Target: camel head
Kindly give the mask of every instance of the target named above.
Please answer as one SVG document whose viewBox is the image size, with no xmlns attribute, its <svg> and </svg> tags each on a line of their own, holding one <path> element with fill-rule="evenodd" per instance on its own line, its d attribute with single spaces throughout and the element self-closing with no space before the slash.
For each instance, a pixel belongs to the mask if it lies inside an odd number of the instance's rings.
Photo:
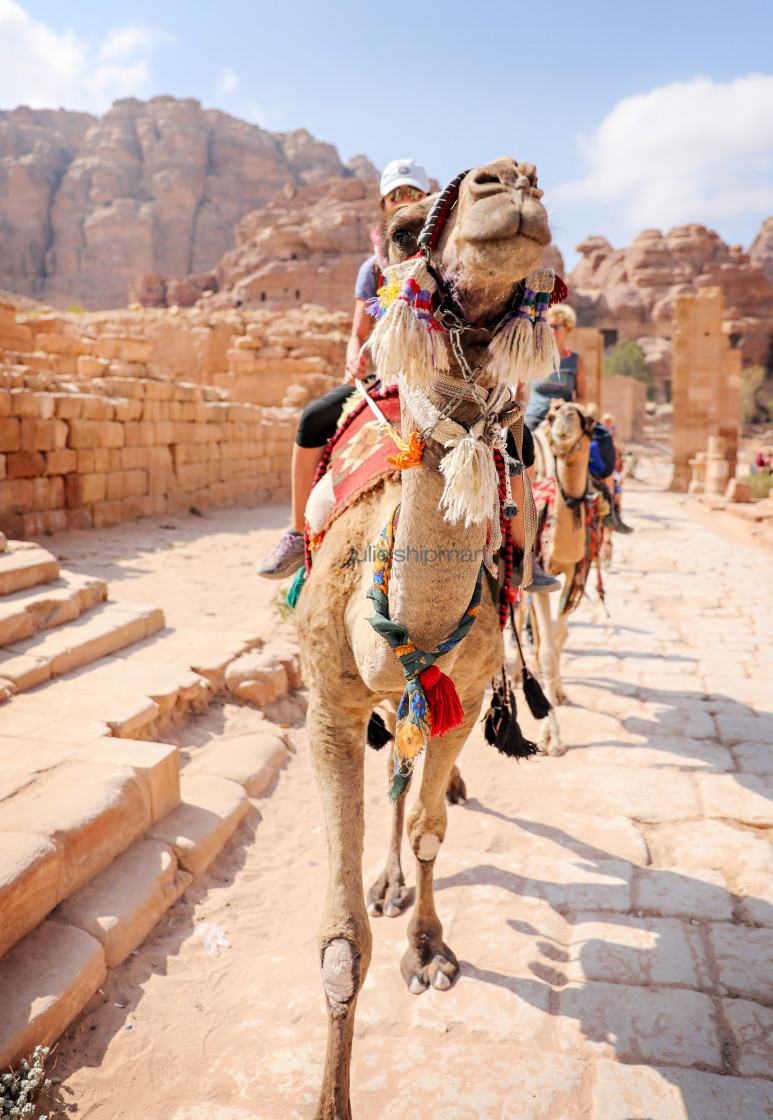
<svg viewBox="0 0 773 1120">
<path fill-rule="evenodd" d="M 592 434 L 596 421 L 594 417 L 585 406 L 575 402 L 562 402 L 552 405 L 546 419 L 549 430 L 549 440 L 552 449 L 557 458 L 577 457 L 581 454 L 588 458 Z"/>
<path fill-rule="evenodd" d="M 538 187 L 536 167 L 528 163 L 519 163 L 509 157 L 503 157 L 468 172 L 460 184 L 456 203 L 443 224 L 433 251 L 433 261 L 467 322 L 484 327 L 496 323 L 513 300 L 521 280 L 541 265 L 543 250 L 551 240 L 546 210 L 541 201 L 543 193 Z M 418 252 L 420 232 L 434 201 L 434 196 L 401 208 L 385 218 L 381 230 L 382 252 L 395 265 Z"/>
</svg>

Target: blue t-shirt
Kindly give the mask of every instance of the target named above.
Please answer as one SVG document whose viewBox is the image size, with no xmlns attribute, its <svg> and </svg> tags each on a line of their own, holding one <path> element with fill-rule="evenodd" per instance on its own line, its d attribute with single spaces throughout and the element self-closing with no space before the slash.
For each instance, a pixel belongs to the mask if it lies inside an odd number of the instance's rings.
<svg viewBox="0 0 773 1120">
<path fill-rule="evenodd" d="M 376 296 L 379 278 L 381 275 L 381 271 L 377 256 L 374 254 L 363 263 L 359 270 L 355 287 L 354 298 L 366 301 Z"/>
<path fill-rule="evenodd" d="M 547 416 L 552 398 L 559 398 L 570 402 L 574 396 L 578 371 L 578 353 L 572 351 L 560 358 L 560 368 L 540 381 L 531 381 L 525 420 L 526 425 L 532 430 Z"/>
</svg>

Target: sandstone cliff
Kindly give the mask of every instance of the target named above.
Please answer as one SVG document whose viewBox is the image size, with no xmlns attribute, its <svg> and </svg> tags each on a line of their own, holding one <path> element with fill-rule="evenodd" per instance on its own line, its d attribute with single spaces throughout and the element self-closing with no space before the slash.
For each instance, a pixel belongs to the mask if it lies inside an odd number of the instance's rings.
<svg viewBox="0 0 773 1120">
<path fill-rule="evenodd" d="M 726 300 L 725 330 L 730 336 L 732 345 L 742 349 L 744 362 L 766 364 L 770 358 L 773 323 L 773 219 L 767 219 L 748 254 L 739 245 L 729 246 L 714 232 L 697 223 L 674 228 L 664 236 L 659 230 L 645 230 L 625 249 L 615 249 L 602 237 L 589 237 L 577 248 L 584 255 L 569 277 L 572 304 L 577 308 L 580 324 L 603 330 L 607 344 L 618 338 L 671 337 L 672 301 L 676 295 L 696 292 L 707 287 L 720 287 Z"/>
<path fill-rule="evenodd" d="M 235 243 L 234 228 L 247 213 L 266 204 L 287 183 L 301 187 L 334 177 L 354 177 L 369 173 L 370 164 L 359 156 L 346 168 L 331 145 L 318 142 L 304 130 L 276 135 L 215 110 L 204 110 L 197 101 L 163 96 L 144 103 L 134 99 L 120 100 L 99 120 L 86 113 L 38 111 L 22 108 L 0 113 L 0 227 L 3 231 L 3 250 L 0 259 L 0 287 L 61 306 L 76 302 L 91 309 L 126 306 L 131 279 L 142 273 L 166 276 L 206 274 Z"/>
</svg>

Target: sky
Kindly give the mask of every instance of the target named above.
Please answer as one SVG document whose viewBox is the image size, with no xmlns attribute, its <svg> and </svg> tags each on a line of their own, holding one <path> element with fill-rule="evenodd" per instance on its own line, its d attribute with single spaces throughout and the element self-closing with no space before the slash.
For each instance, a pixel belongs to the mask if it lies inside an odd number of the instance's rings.
<svg viewBox="0 0 773 1120">
<path fill-rule="evenodd" d="M 461 170 L 506 154 L 536 164 L 556 241 L 570 266 L 577 260 L 576 246 L 590 235 L 602 235 L 619 248 L 643 230 L 699 221 L 746 248 L 773 207 L 773 8 L 772 0 L 748 0 L 742 7 L 712 0 L 649 0 L 648 4 L 601 0 L 526 6 L 510 0 L 445 0 L 440 4 L 311 3 L 301 0 L 202 3 L 197 0 L 81 0 L 74 6 L 47 0 L 0 0 L 0 109 L 25 105 L 104 112 L 117 97 L 187 96 L 276 132 L 305 127 L 317 138 L 335 144 L 344 160 L 364 151 L 379 169 L 393 158 L 415 157 L 442 183 Z"/>
</svg>

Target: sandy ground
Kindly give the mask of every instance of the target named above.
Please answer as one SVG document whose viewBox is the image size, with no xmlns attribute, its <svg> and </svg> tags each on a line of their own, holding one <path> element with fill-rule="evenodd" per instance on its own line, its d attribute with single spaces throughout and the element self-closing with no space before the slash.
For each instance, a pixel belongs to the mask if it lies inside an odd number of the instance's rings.
<svg viewBox="0 0 773 1120">
<path fill-rule="evenodd" d="M 601 726 L 609 749 L 646 746 L 669 752 L 669 732 L 639 699 L 638 732 L 623 720 L 612 736 L 610 711 L 631 691 L 617 687 L 597 634 L 602 625 L 619 660 L 621 681 L 637 656 L 645 669 L 661 638 L 642 613 L 629 620 L 641 591 L 641 549 L 656 573 L 668 533 L 673 541 L 660 568 L 675 573 L 679 555 L 714 543 L 721 557 L 730 545 L 706 514 L 686 515 L 682 498 L 657 493 L 663 469 L 655 458 L 644 458 L 626 508 L 638 534 L 621 542 L 607 584 L 612 621 L 606 623 L 595 598 L 583 605 L 570 642 L 566 681 L 575 706 L 561 710 L 570 751 L 563 759 L 514 764 L 500 757 L 475 733 L 460 759 L 471 799 L 449 809 L 448 837 L 437 864 L 438 907 L 447 938 L 461 962 L 462 975 L 450 991 L 410 996 L 399 973 L 408 915 L 374 920 L 374 959 L 359 1003 L 353 1071 L 353 1109 L 356 1120 L 507 1120 L 653 1117 L 715 1120 L 736 1113 L 705 1108 L 666 1070 L 661 1079 L 669 1092 L 677 1082 L 682 1111 L 668 1111 L 657 1089 L 643 1111 L 598 1111 L 604 1065 L 619 1069 L 613 1043 L 599 1051 L 597 1023 L 562 1002 L 569 977 L 573 921 L 543 891 L 515 885 L 514 869 L 534 867 L 535 853 L 563 867 L 607 867 L 635 857 L 639 826 L 615 816 L 586 842 L 573 837 L 572 821 L 549 829 L 526 811 L 524 797 L 534 774 L 581 773 L 593 784 L 590 749 Z M 208 872 L 199 876 L 139 950 L 109 974 L 105 985 L 57 1045 L 53 1074 L 58 1080 L 50 1105 L 84 1120 L 248 1120 L 308 1120 L 313 1115 L 324 1051 L 326 1021 L 317 961 L 316 930 L 327 875 L 323 823 L 302 726 L 289 731 L 297 751 L 266 795 L 253 801 L 249 817 Z M 235 508 L 144 521 L 105 532 L 71 532 L 47 542 L 68 567 L 104 577 L 123 600 L 161 604 L 171 626 L 223 627 L 258 618 L 269 641 L 287 633 L 269 602 L 277 586 L 255 578 L 254 569 L 286 522 L 287 510 Z M 389 822 L 384 756 L 368 751 L 365 885 L 373 881 L 384 860 Z M 260 717 L 249 707 L 219 701 L 198 721 L 178 729 L 175 740 L 190 753 L 221 737 L 252 729 Z M 203 921 L 221 925 L 231 946 L 209 956 L 195 930 Z M 740 544 L 748 567 L 761 573 L 770 560 L 753 544 Z M 625 1067 L 645 1071 L 674 1064 L 656 1056 Z M 767 1113 L 754 1104 L 742 1120 L 763 1120 Z M 701 575 L 710 596 L 711 564 Z M 707 1067 L 690 1054 L 681 1065 Z M 666 589 L 662 576 L 656 595 L 679 593 Z M 406 857 L 406 878 L 413 883 L 411 860 Z"/>
</svg>

